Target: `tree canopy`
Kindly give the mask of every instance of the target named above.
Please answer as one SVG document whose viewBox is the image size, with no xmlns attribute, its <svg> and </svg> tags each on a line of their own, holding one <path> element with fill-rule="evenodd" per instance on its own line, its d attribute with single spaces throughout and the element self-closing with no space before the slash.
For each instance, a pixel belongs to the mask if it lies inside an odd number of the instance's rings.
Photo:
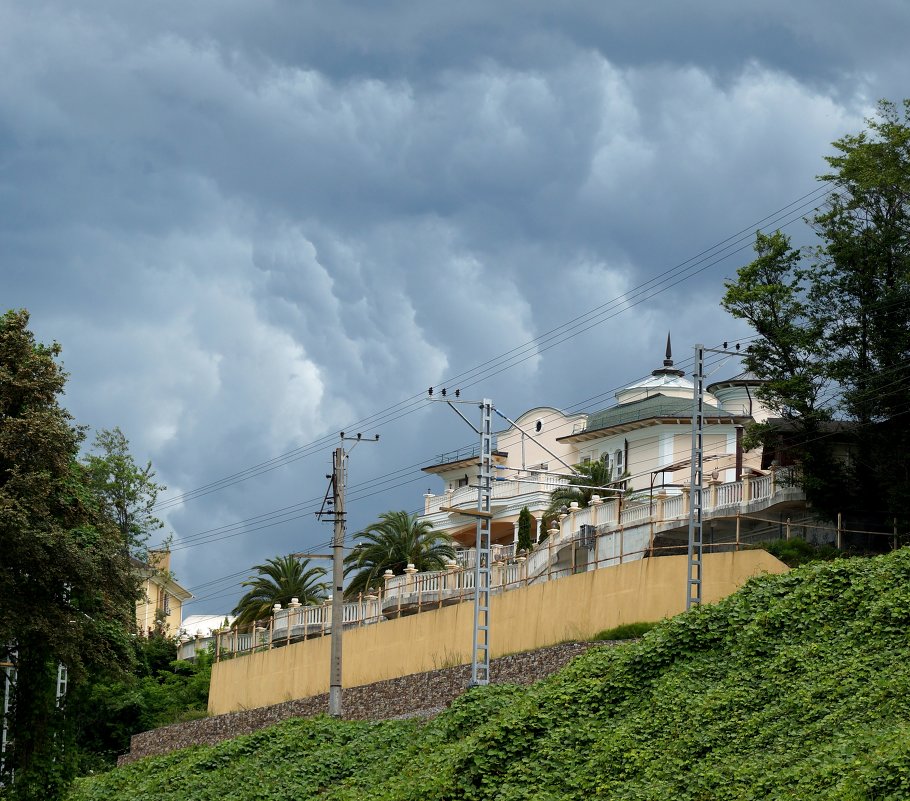
<svg viewBox="0 0 910 801">
<path fill-rule="evenodd" d="M 134 553 L 143 549 L 152 533 L 163 528 L 165 524 L 153 514 L 159 492 L 167 488 L 155 481 L 155 472 L 150 461 L 141 466 L 136 463 L 129 449 L 129 441 L 118 426 L 110 430 L 103 429 L 97 433 L 93 444 L 94 452 L 89 454 L 84 461 L 85 470 L 92 490 L 101 503 L 107 516 L 116 523 L 124 542 L 128 543 Z"/>
<path fill-rule="evenodd" d="M 3 765 L 6 780 L 15 775 L 11 790 L 13 798 L 54 799 L 62 792 L 72 770 L 67 751 L 68 730 L 63 705 L 57 698 L 58 667 L 65 666 L 71 683 L 80 681 L 86 674 L 120 669 L 131 662 L 128 634 L 134 627 L 137 587 L 122 536 L 91 487 L 86 470 L 76 459 L 84 431 L 58 403 L 67 378 L 57 362 L 60 346 L 39 344 L 29 329 L 29 314 L 21 309 L 0 316 L 0 577 L 0 648 L 16 667 L 13 704 L 8 716 L 9 742 Z"/>
<path fill-rule="evenodd" d="M 822 512 L 832 516 L 840 510 L 858 524 L 890 529 L 895 518 L 906 528 L 910 503 L 910 421 L 907 416 L 910 400 L 910 100 L 901 107 L 882 100 L 875 118 L 867 120 L 867 130 L 834 141 L 835 154 L 826 157 L 831 171 L 818 177 L 832 186 L 825 206 L 808 221 L 820 240 L 816 247 L 797 251 L 783 233 L 756 234 L 756 260 L 739 270 L 735 281 L 728 282 L 722 304 L 733 316 L 746 320 L 759 335 L 744 359 L 749 370 L 767 382 L 758 392 L 763 401 L 797 433 L 790 440 L 791 455 L 802 465 L 806 494 Z M 849 423 L 850 459 L 834 459 L 831 419 Z M 772 443 L 779 434 L 772 422 L 752 430 L 752 441 Z"/>
<path fill-rule="evenodd" d="M 253 569 L 259 573 L 241 584 L 250 590 L 242 597 L 233 611 L 236 616 L 235 626 L 247 625 L 256 621 L 267 619 L 271 614 L 274 604 L 279 603 L 285 606 L 295 598 L 303 605 L 313 605 L 322 602 L 326 597 L 327 583 L 319 581 L 327 574 L 323 567 L 310 567 L 310 560 L 288 556 L 271 558 L 264 564 L 256 565 Z"/>
<path fill-rule="evenodd" d="M 355 535 L 359 541 L 345 560 L 345 574 L 355 573 L 344 594 L 349 597 L 381 588 L 383 573 L 389 569 L 395 574 L 401 574 L 410 562 L 420 571 L 443 570 L 447 560 L 454 558 L 454 549 L 450 535 L 435 531 L 429 521 L 418 521 L 417 516 L 404 511 L 390 511 L 380 515 L 379 520 Z"/>
</svg>

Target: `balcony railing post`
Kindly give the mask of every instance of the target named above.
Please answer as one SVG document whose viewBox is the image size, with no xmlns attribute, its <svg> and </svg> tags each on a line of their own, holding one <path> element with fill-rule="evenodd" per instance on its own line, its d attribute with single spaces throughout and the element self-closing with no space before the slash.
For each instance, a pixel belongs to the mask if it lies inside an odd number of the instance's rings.
<svg viewBox="0 0 910 801">
<path fill-rule="evenodd" d="M 446 570 L 444 576 L 444 583 L 445 590 L 449 591 L 457 589 L 457 574 L 458 566 L 455 559 L 450 559 L 446 564 Z"/>
<path fill-rule="evenodd" d="M 745 473 L 742 478 L 742 503 L 745 504 L 751 501 L 751 476 Z"/>
<path fill-rule="evenodd" d="M 721 484 L 720 480 L 711 479 L 709 482 L 709 508 L 716 509 L 718 505 L 718 491 Z"/>
<path fill-rule="evenodd" d="M 682 504 L 683 510 L 682 508 L 683 515 L 688 515 L 690 507 L 690 487 L 685 485 L 682 489 L 682 494 L 683 500 Z"/>
<path fill-rule="evenodd" d="M 552 569 L 553 549 L 553 542 L 558 535 L 560 530 L 554 520 L 552 528 L 548 529 L 547 552 L 548 557 L 547 562 L 547 581 L 550 581 Z"/>
<path fill-rule="evenodd" d="M 415 590 L 416 581 L 414 577 L 417 572 L 418 572 L 413 563 L 408 563 L 404 570 L 406 575 L 405 584 L 405 593 L 413 593 Z"/>
</svg>

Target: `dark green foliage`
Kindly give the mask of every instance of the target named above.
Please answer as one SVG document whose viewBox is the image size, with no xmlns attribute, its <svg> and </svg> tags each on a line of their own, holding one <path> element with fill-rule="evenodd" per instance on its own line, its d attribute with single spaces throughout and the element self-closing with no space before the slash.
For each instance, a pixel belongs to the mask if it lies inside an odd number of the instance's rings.
<svg viewBox="0 0 910 801">
<path fill-rule="evenodd" d="M 134 554 L 146 561 L 144 547 L 152 532 L 162 529 L 164 525 L 153 513 L 159 492 L 167 488 L 155 481 L 155 474 L 150 461 L 141 467 L 136 464 L 129 450 L 129 441 L 120 429 L 116 427 L 112 430 L 102 430 L 97 433 L 93 444 L 94 452 L 88 455 L 84 461 L 85 474 L 92 491 L 100 501 L 107 516 L 116 523 L 123 540 L 128 543 Z"/>
<path fill-rule="evenodd" d="M 910 527 L 910 419 L 906 416 L 910 384 L 910 100 L 902 108 L 883 101 L 866 131 L 834 141 L 835 155 L 826 157 L 832 172 L 819 177 L 833 187 L 825 207 L 809 221 L 822 243 L 812 251 L 796 252 L 782 233 L 756 234 L 756 260 L 739 270 L 736 281 L 727 283 L 722 305 L 736 317 L 746 320 L 758 335 L 747 351 L 745 362 L 749 370 L 767 381 L 758 394 L 777 416 L 789 421 L 786 426 L 762 425 L 754 428 L 747 439 L 776 447 L 786 459 L 801 464 L 801 484 L 816 509 L 831 520 L 840 512 L 850 528 L 889 532 L 896 521 L 902 533 Z M 850 460 L 839 459 L 835 444 L 850 446 Z M 849 422 L 840 432 L 830 430 L 831 419 Z"/>
<path fill-rule="evenodd" d="M 523 550 L 529 552 L 533 545 L 532 529 L 533 519 L 529 510 L 527 507 L 523 507 L 519 513 L 518 522 L 517 551 Z"/>
<path fill-rule="evenodd" d="M 139 732 L 206 715 L 212 658 L 209 652 L 201 652 L 194 662 L 176 661 L 177 646 L 172 640 L 159 635 L 147 639 L 140 637 L 134 639 L 135 659 L 135 673 L 118 679 L 101 680 L 75 687 L 68 700 L 68 713 L 74 720 L 76 731 L 73 756 L 81 774 L 111 769 L 117 757 L 129 750 L 130 737 Z"/>
<path fill-rule="evenodd" d="M 354 574 L 345 591 L 345 597 L 354 598 L 359 594 L 382 588 L 384 571 L 388 569 L 397 575 L 401 574 L 409 563 L 414 564 L 418 571 L 430 571 L 443 569 L 448 559 L 454 558 L 454 550 L 450 536 L 446 533 L 434 531 L 431 522 L 417 520 L 417 515 L 402 511 L 381 513 L 379 520 L 354 536 L 358 541 L 351 553 L 345 558 L 345 574 Z"/>
<path fill-rule="evenodd" d="M 327 574 L 323 567 L 310 567 L 310 560 L 286 556 L 271 559 L 253 568 L 259 573 L 242 584 L 250 590 L 241 598 L 233 612 L 236 616 L 235 625 L 242 626 L 269 618 L 276 603 L 286 606 L 295 598 L 303 605 L 319 604 L 326 596 L 327 583 L 318 581 Z"/>
<path fill-rule="evenodd" d="M 203 799 L 451 801 L 542 799 L 783 799 L 903 799 L 910 793 L 910 548 L 881 557 L 812 563 L 786 575 L 757 577 L 728 599 L 660 623 L 637 642 L 618 648 L 594 648 L 554 677 L 529 688 L 501 687 L 474 688 L 431 722 L 346 723 L 329 720 L 294 721 L 211 748 L 197 748 L 141 762 L 100 777 L 79 781 L 70 801 L 199 801 Z"/>
<path fill-rule="evenodd" d="M 781 539 L 761 544 L 757 547 L 766 550 L 791 568 L 813 561 L 829 561 L 836 558 L 841 554 L 835 547 L 828 545 L 813 545 L 800 538 L 795 538 L 788 539 Z"/>
<path fill-rule="evenodd" d="M 607 641 L 636 639 L 641 637 L 645 633 L 655 627 L 658 623 L 648 622 L 637 622 L 633 623 L 623 624 L 610 629 L 603 630 L 593 637 L 593 641 Z"/>
<path fill-rule="evenodd" d="M 83 432 L 58 402 L 67 377 L 56 362 L 60 347 L 39 345 L 28 327 L 29 315 L 24 311 L 10 311 L 0 318 L 0 583 L 0 647 L 19 667 L 13 705 L 9 717 L 10 743 L 4 764 L 7 782 L 12 770 L 16 771 L 10 797 L 47 801 L 59 797 L 72 770 L 71 720 L 56 699 L 56 674 L 59 663 L 67 667 L 71 687 L 89 677 L 118 672 L 130 664 L 129 632 L 133 626 L 138 586 L 119 530 L 92 489 L 86 470 L 76 459 Z"/>
</svg>

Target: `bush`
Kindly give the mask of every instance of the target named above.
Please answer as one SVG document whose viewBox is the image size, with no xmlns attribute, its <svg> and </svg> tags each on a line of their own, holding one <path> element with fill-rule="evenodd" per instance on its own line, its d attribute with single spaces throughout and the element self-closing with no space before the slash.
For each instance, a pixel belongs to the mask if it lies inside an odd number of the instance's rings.
<svg viewBox="0 0 910 801">
<path fill-rule="evenodd" d="M 619 626 L 601 631 L 592 638 L 595 641 L 609 641 L 638 639 L 645 633 L 655 627 L 658 623 L 638 622 L 619 625 Z"/>
<path fill-rule="evenodd" d="M 764 543 L 760 543 L 758 547 L 763 548 L 788 566 L 792 568 L 815 561 L 830 561 L 843 554 L 831 545 L 813 545 L 800 538 L 792 538 L 788 539 L 781 539 Z"/>
</svg>

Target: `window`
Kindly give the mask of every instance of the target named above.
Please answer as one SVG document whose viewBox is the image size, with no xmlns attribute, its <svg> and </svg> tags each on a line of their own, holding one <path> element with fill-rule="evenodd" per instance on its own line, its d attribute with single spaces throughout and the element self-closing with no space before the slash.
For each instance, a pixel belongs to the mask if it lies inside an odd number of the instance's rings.
<svg viewBox="0 0 910 801">
<path fill-rule="evenodd" d="M 591 462 L 591 456 L 589 455 L 582 458 L 582 464 L 590 464 Z"/>
<path fill-rule="evenodd" d="M 458 488 L 467 486 L 469 480 L 467 476 L 463 478 L 458 479 L 458 485 L 457 483 Z"/>
<path fill-rule="evenodd" d="M 615 451 L 613 459 L 613 473 L 615 479 L 621 477 L 625 470 L 624 463 L 624 454 L 623 450 L 619 449 Z"/>
</svg>

